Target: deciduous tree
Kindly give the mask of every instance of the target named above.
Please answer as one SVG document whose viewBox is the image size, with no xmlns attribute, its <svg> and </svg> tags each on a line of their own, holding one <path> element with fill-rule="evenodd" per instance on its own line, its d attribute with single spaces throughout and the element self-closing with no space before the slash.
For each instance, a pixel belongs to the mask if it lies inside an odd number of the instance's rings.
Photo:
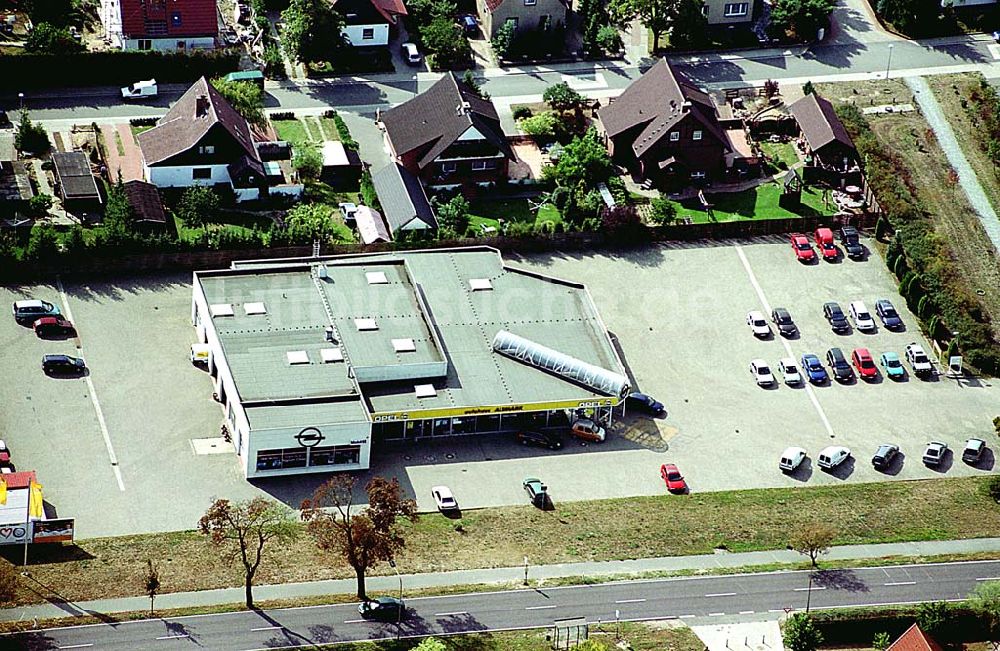
<svg viewBox="0 0 1000 651">
<path fill-rule="evenodd" d="M 925 602 L 918 605 L 917 612 L 917 622 L 923 631 L 931 635 L 935 635 L 945 630 L 949 623 L 951 606 L 948 602 L 940 601 L 934 602 Z"/>
<path fill-rule="evenodd" d="M 553 110 L 560 111 L 574 110 L 581 106 L 585 99 L 580 93 L 573 89 L 565 82 L 561 82 L 547 87 L 543 93 L 543 99 Z"/>
<path fill-rule="evenodd" d="M 705 0 L 679 0 L 675 7 L 673 19 L 670 28 L 670 39 L 673 46 L 679 48 L 688 48 L 698 43 L 703 37 L 708 24 L 708 20 L 703 10 Z"/>
<path fill-rule="evenodd" d="M 434 54 L 434 64 L 437 69 L 450 69 L 468 61 L 471 57 L 471 48 L 460 26 L 455 23 L 452 17 L 440 16 L 434 18 L 421 34 L 425 48 Z"/>
<path fill-rule="evenodd" d="M 790 540 L 791 547 L 796 551 L 809 557 L 813 567 L 816 567 L 819 555 L 826 553 L 837 532 L 824 523 L 813 523 L 799 527 Z"/>
<path fill-rule="evenodd" d="M 677 216 L 677 204 L 663 197 L 653 198 L 651 205 L 650 218 L 654 223 L 661 224 L 666 224 L 675 220 Z"/>
<path fill-rule="evenodd" d="M 322 171 L 323 163 L 322 155 L 316 147 L 308 143 L 295 143 L 291 165 L 304 179 L 315 179 L 319 177 Z"/>
<path fill-rule="evenodd" d="M 496 30 L 491 39 L 491 45 L 495 54 L 498 59 L 506 59 L 510 53 L 515 37 L 515 31 L 513 23 L 509 21 L 504 21 L 498 29 Z"/>
<path fill-rule="evenodd" d="M 614 22 L 623 25 L 638 18 L 653 34 L 653 51 L 659 50 L 659 39 L 670 28 L 679 0 L 610 0 L 609 9 Z"/>
<path fill-rule="evenodd" d="M 46 21 L 36 25 L 28 35 L 26 39 L 24 48 L 26 52 L 36 54 L 66 55 L 80 52 L 84 50 L 84 46 L 71 35 L 68 29 L 54 26 Z"/>
<path fill-rule="evenodd" d="M 333 60 L 337 54 L 346 52 L 350 46 L 342 32 L 345 22 L 340 13 L 334 9 L 334 5 L 326 0 L 292 0 L 287 8 L 281 14 L 284 25 L 281 35 L 281 43 L 287 55 L 298 62 L 304 63 Z"/>
<path fill-rule="evenodd" d="M 471 70 L 467 70 L 463 73 L 462 82 L 480 98 L 486 100 L 490 99 L 489 93 L 483 90 L 480 81 L 479 83 Z"/>
<path fill-rule="evenodd" d="M 613 170 L 612 163 L 605 147 L 594 129 L 590 129 L 581 137 L 577 137 L 565 146 L 556 163 L 543 169 L 546 177 L 565 187 L 576 187 L 580 182 L 591 188 L 611 177 Z"/>
<path fill-rule="evenodd" d="M 878 0 L 876 7 L 878 12 L 883 18 L 901 31 L 908 32 L 923 25 L 930 25 L 940 15 L 941 7 L 941 2 L 929 2 L 925 0 Z"/>
<path fill-rule="evenodd" d="M 823 635 L 816 627 L 809 615 L 804 613 L 796 613 L 785 622 L 783 629 L 783 640 L 785 647 L 791 651 L 815 651 L 823 641 Z"/>
<path fill-rule="evenodd" d="M 435 211 L 441 231 L 443 236 L 463 236 L 468 229 L 470 218 L 469 214 L 470 206 L 467 200 L 459 193 L 448 201 L 439 204 L 435 201 Z"/>
<path fill-rule="evenodd" d="M 178 216 L 187 224 L 195 226 L 204 225 L 216 218 L 220 204 L 219 198 L 211 187 L 204 186 L 193 186 L 186 189 L 182 195 L 175 209 Z"/>
<path fill-rule="evenodd" d="M 802 39 L 815 39 L 819 29 L 828 25 L 829 17 L 836 5 L 836 0 L 776 0 L 772 7 L 770 28 L 780 33 L 790 32 Z"/>
<path fill-rule="evenodd" d="M 1000 581 L 990 581 L 979 583 L 969 597 L 969 606 L 982 617 L 993 634 L 1000 632 Z"/>
<path fill-rule="evenodd" d="M 151 559 L 147 559 L 147 569 L 144 578 L 143 584 L 145 593 L 150 597 L 150 616 L 154 616 L 154 600 L 161 586 L 158 570 Z"/>
<path fill-rule="evenodd" d="M 213 86 L 233 107 L 236 111 L 252 124 L 263 127 L 267 126 L 267 118 L 264 112 L 263 92 L 258 84 L 247 81 L 231 81 L 224 78 L 216 78 L 211 81 Z"/>
</svg>

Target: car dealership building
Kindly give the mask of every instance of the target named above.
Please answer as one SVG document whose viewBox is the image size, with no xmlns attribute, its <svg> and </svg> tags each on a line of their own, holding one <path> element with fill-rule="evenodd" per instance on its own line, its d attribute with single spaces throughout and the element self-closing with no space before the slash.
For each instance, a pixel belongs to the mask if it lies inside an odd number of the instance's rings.
<svg viewBox="0 0 1000 651">
<path fill-rule="evenodd" d="M 247 478 L 369 468 L 372 443 L 503 432 L 524 428 L 566 427 L 573 412 L 584 411 L 606 421 L 630 389 L 623 367 L 586 286 L 506 266 L 497 249 L 470 248 L 237 262 L 230 269 L 194 272 L 192 318 L 200 341 L 209 347 L 207 366 Z"/>
</svg>

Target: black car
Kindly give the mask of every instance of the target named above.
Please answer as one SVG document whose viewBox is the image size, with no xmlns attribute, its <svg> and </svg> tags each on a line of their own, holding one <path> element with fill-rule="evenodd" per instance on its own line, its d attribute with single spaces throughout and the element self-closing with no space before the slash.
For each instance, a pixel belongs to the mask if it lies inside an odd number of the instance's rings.
<svg viewBox="0 0 1000 651">
<path fill-rule="evenodd" d="M 554 450 L 562 448 L 563 444 L 561 437 L 555 433 L 532 430 L 519 430 L 516 435 L 517 440 L 524 445 L 533 445 L 548 448 Z"/>
<path fill-rule="evenodd" d="M 880 444 L 872 458 L 872 464 L 875 469 L 880 470 L 884 470 L 890 467 L 897 456 L 899 452 L 898 446 L 891 444 Z"/>
<path fill-rule="evenodd" d="M 875 304 L 875 311 L 881 320 L 884 326 L 888 329 L 896 329 L 902 327 L 903 323 L 891 302 L 887 299 L 878 299 Z"/>
<path fill-rule="evenodd" d="M 823 307 L 824 315 L 834 332 L 840 333 L 849 331 L 850 326 L 846 317 L 840 306 L 835 302 L 826 302 Z"/>
<path fill-rule="evenodd" d="M 849 382 L 853 377 L 853 370 L 840 348 L 832 348 L 828 350 L 826 357 L 828 364 L 831 368 L 833 377 L 840 382 Z"/>
<path fill-rule="evenodd" d="M 771 316 L 773 322 L 781 335 L 786 336 L 793 336 L 797 331 L 797 327 L 793 321 L 788 310 L 782 307 L 777 307 L 772 310 Z"/>
<path fill-rule="evenodd" d="M 840 240 L 849 258 L 863 258 L 865 253 L 865 249 L 860 243 L 859 233 L 854 226 L 844 226 L 840 228 Z"/>
<path fill-rule="evenodd" d="M 366 619 L 373 619 L 387 621 L 397 621 L 403 618 L 406 611 L 404 601 L 391 597 L 384 596 L 367 600 L 359 604 L 358 611 L 361 616 Z"/>
<path fill-rule="evenodd" d="M 44 355 L 42 361 L 43 372 L 52 373 L 81 374 L 86 368 L 85 361 L 81 358 L 74 357 L 66 355 L 57 354 L 53 355 Z"/>
<path fill-rule="evenodd" d="M 650 415 L 657 416 L 665 412 L 665 407 L 662 403 L 647 395 L 639 392 L 632 392 L 627 397 L 625 402 L 628 407 L 634 408 Z"/>
</svg>

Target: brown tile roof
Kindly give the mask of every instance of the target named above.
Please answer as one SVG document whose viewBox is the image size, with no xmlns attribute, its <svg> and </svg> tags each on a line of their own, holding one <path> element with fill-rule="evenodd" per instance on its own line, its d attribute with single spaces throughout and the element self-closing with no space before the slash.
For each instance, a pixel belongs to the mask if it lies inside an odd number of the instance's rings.
<svg viewBox="0 0 1000 651">
<path fill-rule="evenodd" d="M 422 147 L 430 147 L 418 162 L 421 171 L 471 127 L 475 127 L 484 138 L 495 146 L 511 160 L 515 158 L 501 126 L 499 118 L 492 102 L 480 98 L 450 71 L 423 93 L 398 106 L 383 112 L 380 117 L 397 155 L 401 156 Z"/>
<path fill-rule="evenodd" d="M 921 630 L 918 624 L 915 623 L 894 642 L 887 649 L 887 651 L 942 651 L 941 647 L 931 638 Z"/>
<path fill-rule="evenodd" d="M 194 148 L 213 126 L 220 124 L 244 150 L 249 157 L 259 161 L 259 157 L 254 147 L 248 123 L 211 85 L 204 76 L 190 87 L 153 129 L 138 134 L 137 140 L 146 164 L 151 166 Z M 202 96 L 208 99 L 203 111 L 199 114 L 199 100 Z"/>
<path fill-rule="evenodd" d="M 158 191 L 155 185 L 139 180 L 132 180 L 124 183 L 124 190 L 128 203 L 132 208 L 136 222 L 166 224 L 166 214 Z"/>
<path fill-rule="evenodd" d="M 393 24 L 397 24 L 397 17 L 408 15 L 402 0 L 371 0 L 374 7 L 386 20 Z"/>
<path fill-rule="evenodd" d="M 832 104 L 827 100 L 815 94 L 809 94 L 789 106 L 789 110 L 797 122 L 809 146 L 815 152 L 833 142 L 838 142 L 853 150 L 854 148 L 852 140 L 836 114 Z"/>
<path fill-rule="evenodd" d="M 613 103 L 599 111 L 599 117 L 608 135 L 612 137 L 641 125 L 646 125 L 633 142 L 635 156 L 640 157 L 663 138 L 676 123 L 690 114 L 725 146 L 729 144 L 719 125 L 716 107 L 710 96 L 673 68 L 665 59 L 661 59 L 637 80 L 630 85 Z"/>
</svg>

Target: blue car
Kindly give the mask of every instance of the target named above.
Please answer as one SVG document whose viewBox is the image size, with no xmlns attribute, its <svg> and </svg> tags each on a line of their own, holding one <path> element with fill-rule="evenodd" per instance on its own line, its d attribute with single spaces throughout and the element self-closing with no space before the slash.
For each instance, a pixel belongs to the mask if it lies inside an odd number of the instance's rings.
<svg viewBox="0 0 1000 651">
<path fill-rule="evenodd" d="M 818 356 L 811 354 L 806 354 L 801 357 L 801 366 L 806 374 L 810 382 L 818 384 L 825 383 L 828 379 L 827 372 Z"/>
<path fill-rule="evenodd" d="M 885 352 L 880 357 L 880 365 L 882 366 L 887 377 L 894 379 L 900 379 L 906 376 L 906 372 L 905 368 L 901 363 L 899 356 L 894 352 Z"/>
<path fill-rule="evenodd" d="M 903 323 L 891 302 L 887 299 L 877 299 L 875 307 L 876 314 L 880 317 L 885 328 L 892 330 L 901 328 Z"/>
</svg>

